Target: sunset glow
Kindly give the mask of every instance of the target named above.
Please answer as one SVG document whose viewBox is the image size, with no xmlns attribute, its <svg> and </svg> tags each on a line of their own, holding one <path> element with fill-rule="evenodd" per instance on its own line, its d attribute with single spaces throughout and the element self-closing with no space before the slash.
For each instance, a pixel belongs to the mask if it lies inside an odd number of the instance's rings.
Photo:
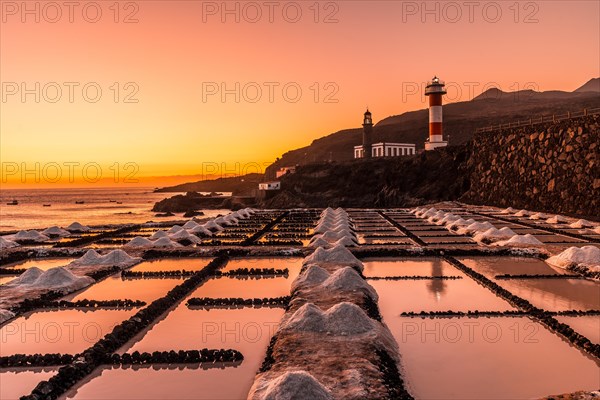
<svg viewBox="0 0 600 400">
<path fill-rule="evenodd" d="M 495 85 L 506 91 L 525 89 L 571 91 L 600 73 L 598 1 L 478 2 L 472 9 L 459 2 L 450 3 L 422 2 L 373 1 L 270 3 L 180 1 L 96 2 L 102 14 L 94 24 L 97 9 L 80 3 L 72 9 L 60 3 L 3 1 L 0 39 L 2 95 L 0 154 L 3 186 L 68 184 L 66 163 L 95 163 L 102 167 L 102 179 L 95 184 L 113 185 L 114 168 L 120 169 L 118 184 L 132 170 L 142 183 L 153 185 L 164 181 L 153 178 L 174 175 L 241 174 L 263 168 L 288 150 L 308 145 L 313 140 L 344 128 L 359 127 L 366 105 L 373 111 L 374 123 L 387 116 L 428 107 L 421 86 L 435 74 L 443 77 L 449 87 L 445 102 L 466 101 Z M 63 166 L 60 182 L 36 181 L 32 173 L 22 179 L 22 167 L 36 170 L 35 162 L 42 169 L 51 162 Z M 219 170 L 208 173 L 202 163 L 219 164 Z M 76 172 L 77 184 L 91 184 Z M 103 93 L 96 103 L 95 92 L 99 87 Z M 126 170 L 126 162 L 136 166 Z"/>
</svg>

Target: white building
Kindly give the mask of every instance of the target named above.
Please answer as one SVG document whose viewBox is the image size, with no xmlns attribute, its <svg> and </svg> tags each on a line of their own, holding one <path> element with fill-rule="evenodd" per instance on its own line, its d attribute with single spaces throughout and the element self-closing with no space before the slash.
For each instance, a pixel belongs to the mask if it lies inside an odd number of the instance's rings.
<svg viewBox="0 0 600 400">
<path fill-rule="evenodd" d="M 280 181 L 273 181 L 269 182 L 259 183 L 259 190 L 270 191 L 275 190 L 279 190 L 281 189 L 281 185 Z"/>
<path fill-rule="evenodd" d="M 416 148 L 415 144 L 397 143 L 384 142 L 380 142 L 372 145 L 371 152 L 371 157 L 394 157 L 412 155 L 416 154 Z M 354 158 L 364 158 L 363 145 L 359 145 L 354 147 Z"/>
</svg>

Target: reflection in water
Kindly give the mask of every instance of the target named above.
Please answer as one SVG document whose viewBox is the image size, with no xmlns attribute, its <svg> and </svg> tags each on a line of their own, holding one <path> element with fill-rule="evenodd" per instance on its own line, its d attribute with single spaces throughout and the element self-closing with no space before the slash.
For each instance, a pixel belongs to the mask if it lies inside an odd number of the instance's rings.
<svg viewBox="0 0 600 400">
<path fill-rule="evenodd" d="M 255 371 L 249 370 L 244 361 L 241 365 L 235 367 L 203 369 L 186 366 L 173 365 L 168 368 L 157 366 L 146 368 L 125 368 L 107 367 L 96 370 L 89 381 L 83 385 L 79 385 L 67 393 L 64 398 L 69 399 L 111 400 L 136 399 L 142 400 L 157 399 L 189 400 L 246 399 L 249 387 L 238 383 L 246 377 L 250 375 L 254 376 Z"/>
<path fill-rule="evenodd" d="M 600 309 L 600 284 L 594 281 L 581 279 L 516 279 L 514 280 L 498 281 L 499 285 L 508 290 L 515 295 L 523 298 L 531 302 L 534 306 L 551 311 L 578 310 L 593 310 Z"/>
<path fill-rule="evenodd" d="M 433 279 L 429 281 L 427 286 L 428 290 L 433 294 L 436 301 L 440 301 L 445 290 L 446 284 L 444 280 L 440 279 Z M 431 276 L 434 277 L 444 276 L 442 269 L 442 260 L 438 259 L 431 263 Z"/>
<path fill-rule="evenodd" d="M 399 345 L 401 353 L 405 379 L 415 399 L 438 399 L 483 400 L 540 398 L 553 393 L 568 393 L 580 390 L 597 390 L 599 382 L 597 364 L 541 325 L 525 317 L 465 318 L 439 318 L 435 319 L 405 318 L 382 310 L 383 317 Z"/>
<path fill-rule="evenodd" d="M 27 395 L 33 390 L 38 383 L 44 380 L 47 380 L 57 372 L 58 367 L 35 367 L 33 368 L 20 368 L 0 369 L 0 399 L 5 400 L 14 400 L 18 399 L 22 396 Z"/>
<path fill-rule="evenodd" d="M 0 356 L 7 356 L 16 354 L 57 353 L 75 354 L 82 351 L 91 346 L 104 336 L 112 331 L 115 325 L 120 323 L 135 313 L 137 309 L 119 310 L 67 310 L 28 313 L 13 320 L 0 329 Z"/>
</svg>

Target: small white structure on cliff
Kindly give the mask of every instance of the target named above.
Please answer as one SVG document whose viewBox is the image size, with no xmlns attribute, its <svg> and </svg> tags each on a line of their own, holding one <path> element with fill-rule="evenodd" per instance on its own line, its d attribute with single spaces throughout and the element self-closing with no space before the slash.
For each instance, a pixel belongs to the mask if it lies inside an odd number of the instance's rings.
<svg viewBox="0 0 600 400">
<path fill-rule="evenodd" d="M 259 183 L 259 190 L 270 191 L 276 190 L 280 190 L 281 188 L 281 182 L 279 181 L 273 181 L 269 182 Z"/>
<path fill-rule="evenodd" d="M 372 120 L 372 116 L 368 108 L 364 115 L 363 126 L 363 144 L 354 147 L 354 158 L 390 157 L 394 157 L 410 155 L 414 155 L 416 152 L 416 148 L 415 144 L 383 142 L 372 144 L 372 131 L 373 125 Z"/>
</svg>

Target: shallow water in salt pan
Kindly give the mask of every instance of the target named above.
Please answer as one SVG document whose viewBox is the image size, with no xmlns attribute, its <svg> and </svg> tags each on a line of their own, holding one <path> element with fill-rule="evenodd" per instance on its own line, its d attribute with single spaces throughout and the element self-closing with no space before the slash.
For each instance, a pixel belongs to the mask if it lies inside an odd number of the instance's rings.
<svg viewBox="0 0 600 400">
<path fill-rule="evenodd" d="M 439 258 L 430 257 L 426 258 L 399 258 L 395 259 L 391 258 L 381 259 L 373 258 L 369 258 L 362 260 L 364 267 L 363 273 L 366 277 L 405 276 L 464 276 L 464 274 L 450 264 Z"/>
<path fill-rule="evenodd" d="M 596 315 L 590 316 L 556 316 L 555 318 L 560 322 L 564 323 L 568 325 L 572 328 L 578 333 L 586 337 L 594 343 L 600 344 L 600 316 Z"/>
<path fill-rule="evenodd" d="M 157 370 L 153 368 L 126 369 L 106 367 L 93 373 L 90 381 L 83 386 L 79 385 L 67 393 L 63 398 L 71 399 L 108 400 L 136 399 L 143 400 L 161 400 L 165 399 L 180 400 L 224 400 L 245 399 L 249 388 L 241 384 L 250 374 L 254 377 L 254 373 L 245 364 L 245 360 L 240 366 L 222 369 L 194 369 L 190 368 Z"/>
<path fill-rule="evenodd" d="M 537 307 L 550 311 L 579 310 L 596 310 L 600 309 L 600 283 L 588 280 L 580 279 L 528 279 L 520 280 L 517 279 L 513 280 L 497 280 L 498 284 L 509 291 L 513 294 L 527 300 Z"/>
<path fill-rule="evenodd" d="M 97 310 L 91 311 L 75 310 L 41 311 L 26 314 L 3 326 L 0 330 L 0 356 L 6 356 L 15 354 L 56 353 L 76 354 L 91 346 L 101 338 L 112 331 L 113 327 L 134 314 L 138 310 L 133 309 L 129 310 Z"/>
<path fill-rule="evenodd" d="M 369 284 L 374 287 L 380 297 L 379 304 L 381 312 L 399 316 L 403 312 L 440 311 L 502 311 L 515 309 L 509 303 L 498 297 L 490 291 L 466 276 L 465 278 L 456 280 L 402 280 L 398 281 L 380 280 L 368 280 Z"/>
<path fill-rule="evenodd" d="M 213 258 L 188 258 L 186 259 L 163 259 L 147 261 L 142 262 L 131 268 L 131 271 L 141 272 L 156 271 L 164 271 L 187 270 L 198 271 L 205 267 Z"/>
<path fill-rule="evenodd" d="M 157 279 L 143 278 L 127 279 L 123 280 L 119 274 L 110 277 L 84 290 L 68 295 L 63 299 L 75 301 L 84 299 L 93 300 L 108 300 L 123 299 L 140 300 L 149 303 L 163 296 L 170 290 L 177 285 L 183 282 L 183 278 L 173 278 Z"/>
<path fill-rule="evenodd" d="M 541 274 L 548 275 L 563 275 L 567 273 L 564 269 L 553 267 L 541 260 L 536 258 L 518 257 L 471 257 L 467 258 L 458 258 L 462 263 L 489 278 L 493 279 L 497 275 L 506 274 L 517 275 L 537 275 Z"/>
<path fill-rule="evenodd" d="M 399 317 L 384 312 L 383 316 L 399 345 L 403 368 L 403 375 L 411 393 L 418 399 L 515 399 L 538 398 L 549 395 L 584 390 L 597 390 L 600 384 L 600 366 L 539 324 L 523 317 L 428 319 Z"/>
<path fill-rule="evenodd" d="M 38 383 L 51 377 L 56 374 L 58 367 L 37 367 L 35 368 L 20 368 L 0 369 L 0 399 L 5 400 L 14 400 L 18 399 L 22 396 L 30 394 L 32 390 L 36 387 Z"/>
</svg>

